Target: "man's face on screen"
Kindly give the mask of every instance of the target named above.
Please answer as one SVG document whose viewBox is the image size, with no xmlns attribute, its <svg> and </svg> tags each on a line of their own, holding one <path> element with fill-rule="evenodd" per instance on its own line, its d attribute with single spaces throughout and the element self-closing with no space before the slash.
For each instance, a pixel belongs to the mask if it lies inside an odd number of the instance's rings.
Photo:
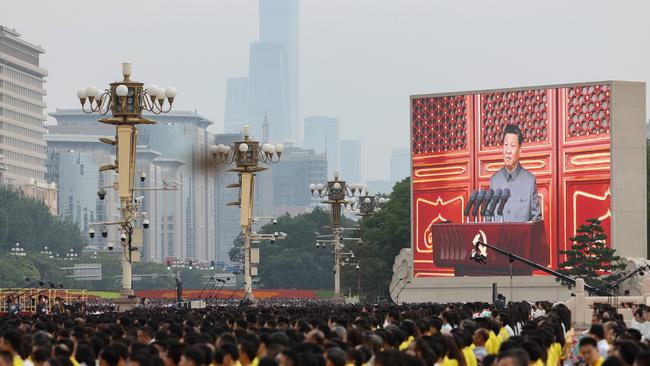
<svg viewBox="0 0 650 366">
<path fill-rule="evenodd" d="M 516 166 L 519 160 L 520 148 L 517 134 L 506 134 L 504 138 L 503 152 L 504 154 L 504 164 L 508 170 L 513 170 Z"/>
</svg>

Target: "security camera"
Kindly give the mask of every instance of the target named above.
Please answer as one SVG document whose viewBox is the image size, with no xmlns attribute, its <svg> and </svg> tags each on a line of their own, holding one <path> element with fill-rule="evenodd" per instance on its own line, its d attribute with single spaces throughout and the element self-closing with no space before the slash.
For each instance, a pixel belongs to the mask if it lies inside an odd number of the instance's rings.
<svg viewBox="0 0 650 366">
<path fill-rule="evenodd" d="M 270 244 L 275 244 L 276 240 L 276 238 L 274 235 L 270 240 Z"/>
<path fill-rule="evenodd" d="M 104 200 L 106 195 L 106 191 L 103 189 L 102 189 L 98 191 L 97 194 L 100 200 Z"/>
<path fill-rule="evenodd" d="M 108 232 L 106 227 L 103 227 L 101 233 L 102 237 L 105 238 L 108 236 Z"/>
<path fill-rule="evenodd" d="M 120 237 L 121 241 L 124 242 L 126 241 L 127 237 L 125 233 L 122 233 Z"/>
<path fill-rule="evenodd" d="M 114 247 L 112 242 L 109 242 L 107 246 L 107 248 L 110 252 L 111 251 L 115 248 Z"/>
<path fill-rule="evenodd" d="M 272 220 L 272 224 L 275 225 L 277 225 L 278 221 L 276 217 L 275 216 Z"/>
<path fill-rule="evenodd" d="M 336 266 L 334 266 L 332 272 L 335 273 L 336 273 Z"/>
<path fill-rule="evenodd" d="M 141 204 L 144 198 L 144 196 L 139 196 L 135 198 L 134 199 L 135 204 Z"/>
<path fill-rule="evenodd" d="M 88 232 L 88 233 L 90 237 L 90 238 L 94 238 L 95 236 L 95 232 L 94 228 L 91 227 Z"/>
<path fill-rule="evenodd" d="M 143 226 L 145 229 L 149 228 L 150 222 L 148 221 L 150 220 L 145 218 L 143 221 Z"/>
<path fill-rule="evenodd" d="M 141 170 L 140 177 L 141 182 L 144 182 L 146 179 L 146 174 L 144 170 L 142 172 Z"/>
<path fill-rule="evenodd" d="M 317 242 L 315 246 L 317 247 L 315 248 L 319 248 L 320 246 L 321 245 Z"/>
</svg>

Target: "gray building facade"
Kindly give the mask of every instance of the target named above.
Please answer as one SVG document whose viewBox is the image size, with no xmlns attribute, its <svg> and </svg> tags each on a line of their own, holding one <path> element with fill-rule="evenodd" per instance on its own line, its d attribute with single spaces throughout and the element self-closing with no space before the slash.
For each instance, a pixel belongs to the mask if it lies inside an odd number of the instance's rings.
<svg viewBox="0 0 650 366">
<path fill-rule="evenodd" d="M 249 103 L 249 77 L 241 77 L 237 78 L 227 78 L 227 84 L 224 121 L 224 133 L 240 133 L 242 126 L 249 123 L 248 113 Z"/>
<path fill-rule="evenodd" d="M 327 181 L 327 164 L 326 155 L 322 153 L 317 153 L 312 149 L 304 149 L 299 147 L 287 146 L 283 153 L 282 160 L 271 168 L 273 177 L 273 194 L 274 214 L 279 215 L 287 213 L 294 215 L 303 213 L 311 206 L 315 206 L 321 201 L 312 197 L 308 188 L 310 184 L 323 183 Z"/>
<path fill-rule="evenodd" d="M 341 177 L 348 182 L 353 183 L 361 183 L 362 181 L 361 169 L 362 149 L 362 145 L 360 140 L 340 140 L 340 169 Z"/>
<path fill-rule="evenodd" d="M 215 231 L 217 212 L 215 205 L 216 170 L 214 162 L 209 153 L 209 148 L 214 142 L 214 135 L 205 129 L 212 123 L 195 112 L 177 111 L 164 115 L 145 115 L 151 119 L 157 121 L 157 125 L 139 126 L 138 145 L 137 170 L 144 170 L 148 177 L 143 187 L 160 187 L 166 184 L 180 186 L 178 191 L 147 191 L 140 194 L 145 196 L 143 210 L 149 214 L 152 230 L 145 234 L 145 243 L 143 259 L 161 261 L 168 257 L 206 261 L 216 259 Z M 57 119 L 57 125 L 49 127 L 52 134 L 93 135 L 114 136 L 114 127 L 97 123 L 97 115 L 86 115 L 79 110 L 59 110 L 51 115 Z M 107 155 L 102 163 L 108 163 L 111 158 Z M 97 169 L 93 169 L 92 174 L 98 175 Z M 138 179 L 136 186 L 140 184 Z"/>
<path fill-rule="evenodd" d="M 43 181 L 45 177 L 46 144 L 43 138 L 46 129 L 42 126 L 46 118 L 44 111 L 46 104 L 43 99 L 46 94 L 45 86 L 47 70 L 40 66 L 40 55 L 45 52 L 43 48 L 23 40 L 18 32 L 0 25 L 0 155 L 4 155 L 4 164 L 6 168 L 4 175 L 4 183 L 14 187 L 27 183 L 32 179 Z"/>
<path fill-rule="evenodd" d="M 307 149 L 312 149 L 317 153 L 324 153 L 327 157 L 327 174 L 328 178 L 333 178 L 334 170 L 339 169 L 339 148 L 340 150 L 339 122 L 338 118 L 334 117 L 318 116 L 305 117 L 304 124 L 304 136 L 303 147 Z"/>
</svg>

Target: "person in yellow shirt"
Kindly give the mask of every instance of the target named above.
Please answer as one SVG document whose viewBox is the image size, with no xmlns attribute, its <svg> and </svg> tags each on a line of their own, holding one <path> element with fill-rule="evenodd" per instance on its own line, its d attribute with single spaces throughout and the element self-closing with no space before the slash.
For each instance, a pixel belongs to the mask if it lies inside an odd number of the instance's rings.
<svg viewBox="0 0 650 366">
<path fill-rule="evenodd" d="M 6 330 L 0 338 L 0 350 L 8 352 L 12 355 L 12 362 L 13 366 L 23 366 L 23 360 L 19 354 L 22 344 L 22 337 L 20 333 L 14 330 Z"/>
<path fill-rule="evenodd" d="M 600 354 L 598 350 L 598 346 L 596 340 L 590 337 L 585 337 L 580 340 L 579 345 L 579 354 L 581 358 L 585 361 L 588 366 L 600 366 L 604 363 L 604 358 Z"/>
<path fill-rule="evenodd" d="M 468 330 L 464 329 L 457 328 L 453 329 L 451 333 L 454 338 L 456 344 L 461 351 L 463 355 L 465 362 L 467 366 L 477 366 L 478 363 L 473 351 L 472 338 Z"/>
</svg>

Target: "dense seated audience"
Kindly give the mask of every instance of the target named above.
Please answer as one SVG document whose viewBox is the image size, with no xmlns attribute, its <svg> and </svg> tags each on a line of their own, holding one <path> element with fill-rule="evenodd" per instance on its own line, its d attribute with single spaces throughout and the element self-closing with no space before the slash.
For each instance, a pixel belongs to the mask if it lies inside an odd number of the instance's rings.
<svg viewBox="0 0 650 366">
<path fill-rule="evenodd" d="M 563 304 L 537 303 L 488 303 L 392 305 L 335 305 L 317 301 L 292 300 L 279 302 L 263 301 L 254 306 L 229 304 L 202 309 L 178 309 L 166 306 L 143 307 L 124 313 L 96 310 L 90 304 L 84 307 L 85 314 L 65 313 L 42 315 L 4 314 L 0 319 L 0 366 L 214 366 L 227 365 L 335 366 L 354 365 L 383 366 L 418 365 L 461 366 L 650 366 L 650 349 L 646 337 L 650 336 L 650 308 L 643 306 L 634 307 L 635 319 L 626 324 L 613 308 L 602 304 L 594 310 L 593 323 L 583 331 L 571 329 L 571 313 Z"/>
</svg>

